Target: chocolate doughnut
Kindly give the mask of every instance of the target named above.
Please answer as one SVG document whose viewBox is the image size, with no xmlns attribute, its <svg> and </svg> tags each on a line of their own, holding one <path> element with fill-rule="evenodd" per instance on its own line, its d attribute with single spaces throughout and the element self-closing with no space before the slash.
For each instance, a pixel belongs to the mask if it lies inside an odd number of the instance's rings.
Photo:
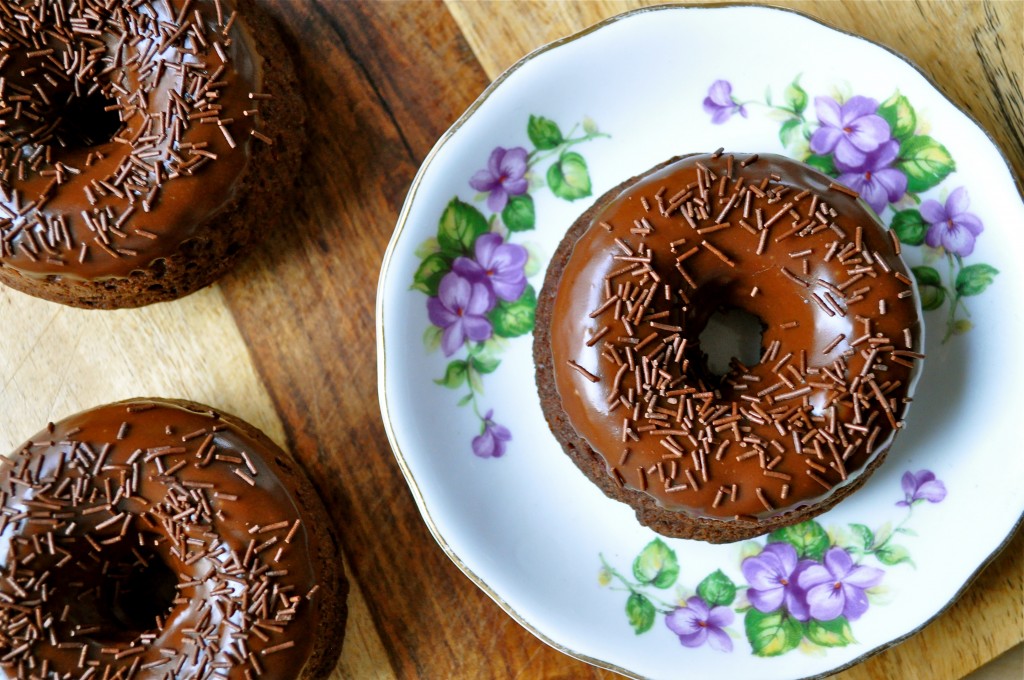
<svg viewBox="0 0 1024 680">
<path fill-rule="evenodd" d="M 882 461 L 903 422 L 920 366 L 923 326 L 916 292 L 895 238 L 856 193 L 807 166 L 779 156 L 719 153 L 676 158 L 609 191 L 571 227 L 551 262 L 538 304 L 534 351 L 540 397 L 549 426 L 568 455 L 607 495 L 631 504 L 642 523 L 665 535 L 723 542 L 743 539 L 813 517 L 855 490 Z M 743 310 L 761 323 L 760 360 L 748 366 L 734 358 L 723 376 L 711 371 L 700 340 L 711 316 L 726 310 Z"/>
<path fill-rule="evenodd" d="M 323 505 L 298 465 L 258 430 L 235 418 L 186 401 L 136 399 L 92 409 L 47 427 L 0 463 L 0 678 L 319 678 L 328 676 L 339 655 L 344 630 L 346 585 L 336 540 Z"/>
<path fill-rule="evenodd" d="M 283 210 L 295 178 L 303 140 L 304 103 L 296 96 L 294 70 L 272 22 L 246 0 L 235 3 L 230 0 L 83 0 L 71 4 L 41 0 L 0 0 L 0 282 L 39 297 L 81 307 L 107 308 L 139 306 L 188 294 L 212 282 L 232 265 L 249 243 L 265 232 Z"/>
</svg>

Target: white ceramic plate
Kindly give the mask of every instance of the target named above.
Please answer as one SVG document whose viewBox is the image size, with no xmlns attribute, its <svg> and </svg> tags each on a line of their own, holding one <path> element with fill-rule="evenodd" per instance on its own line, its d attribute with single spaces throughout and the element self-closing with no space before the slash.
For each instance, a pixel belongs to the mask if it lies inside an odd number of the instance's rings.
<svg viewBox="0 0 1024 680">
<path fill-rule="evenodd" d="M 835 671 L 910 634 L 948 605 L 1008 538 L 1024 511 L 1024 469 L 1010 391 L 1024 373 L 1011 359 L 1024 341 L 1023 270 L 1013 264 L 1024 243 L 1024 206 L 1005 161 L 986 134 L 908 63 L 885 49 L 788 11 L 745 6 L 720 8 L 652 8 L 619 17 L 527 56 L 490 87 L 434 148 L 414 181 L 384 261 L 378 296 L 379 391 L 384 420 L 396 455 L 434 538 L 468 576 L 529 630 L 565 653 L 626 674 L 659 678 L 806 677 Z M 860 144 L 899 147 L 895 160 L 874 155 L 845 182 L 874 181 L 864 189 L 905 241 L 904 255 L 916 269 L 925 305 L 929 354 L 907 432 L 865 488 L 811 525 L 747 543 L 718 546 L 659 537 L 637 524 L 630 509 L 605 497 L 565 457 L 544 423 L 535 389 L 531 349 L 533 291 L 540 287 L 547 261 L 572 221 L 607 189 L 675 154 L 715 149 L 780 152 L 804 159 L 829 102 L 848 102 L 848 115 L 881 116 L 889 132 Z M 784 544 L 771 549 L 825 564 L 847 601 L 840 612 L 800 622 L 784 607 L 771 610 L 771 593 L 750 591 L 750 581 L 769 561 L 758 557 L 769 541 Z M 774 41 L 769 63 L 757 43 L 760 35 L 793 37 Z M 834 159 L 828 148 L 815 143 L 819 166 Z M 866 613 L 852 604 L 867 596 Z"/>
</svg>

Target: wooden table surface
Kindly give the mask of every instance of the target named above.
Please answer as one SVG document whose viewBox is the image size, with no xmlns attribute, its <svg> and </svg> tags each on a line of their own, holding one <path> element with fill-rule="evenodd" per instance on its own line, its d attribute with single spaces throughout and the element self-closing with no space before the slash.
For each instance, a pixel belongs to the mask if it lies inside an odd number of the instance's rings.
<svg viewBox="0 0 1024 680">
<path fill-rule="evenodd" d="M 532 49 L 640 4 L 632 1 L 554 2 L 345 2 L 341 0 L 259 0 L 280 22 L 295 53 L 312 112 L 310 145 L 293 214 L 274 226 L 265 243 L 221 283 L 183 300 L 139 310 L 101 313 L 69 309 L 0 290 L 0 451 L 8 451 L 47 422 L 104 402 L 145 395 L 192 398 L 238 414 L 259 426 L 301 459 L 339 524 L 352 586 L 347 637 L 335 678 L 613 677 L 549 648 L 508 617 L 451 563 L 430 537 L 387 443 L 378 408 L 374 340 L 374 302 L 380 262 L 412 177 L 435 141 L 500 72 Z M 780 2 L 895 49 L 917 63 L 955 103 L 978 119 L 1006 153 L 1018 177 L 1024 176 L 1024 100 L 1021 96 L 1024 13 L 1015 2 Z M 1024 534 L 1019 534 L 960 600 L 913 638 L 840 675 L 844 678 L 959 678 L 1024 639 Z"/>
</svg>

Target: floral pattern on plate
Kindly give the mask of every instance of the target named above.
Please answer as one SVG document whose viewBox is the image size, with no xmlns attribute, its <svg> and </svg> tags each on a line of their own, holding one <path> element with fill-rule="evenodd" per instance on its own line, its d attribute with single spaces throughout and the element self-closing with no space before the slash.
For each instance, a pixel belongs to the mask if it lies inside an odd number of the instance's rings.
<svg viewBox="0 0 1024 680">
<path fill-rule="evenodd" d="M 1022 287 L 1021 277 L 1002 261 L 1024 248 L 1024 209 L 1012 171 L 987 134 L 912 67 L 889 51 L 791 12 L 759 6 L 715 8 L 671 5 L 639 10 L 532 54 L 497 80 L 431 152 L 412 185 L 383 264 L 378 299 L 377 349 L 383 422 L 397 460 L 425 522 L 447 555 L 514 620 L 561 652 L 630 677 L 791 679 L 829 674 L 876 653 L 922 628 L 954 599 L 1012 534 L 1024 509 L 1020 488 L 1024 459 L 1005 453 L 1014 450 L 1013 428 L 976 426 L 993 415 L 991 404 L 974 396 L 997 393 L 1019 377 L 1014 362 L 1005 361 L 1024 340 L 1024 317 L 1010 313 Z M 751 67 L 762 56 L 757 45 L 739 41 L 728 50 L 719 50 L 723 31 L 752 27 L 765 34 L 801 37 L 773 45 L 777 96 L 797 72 L 810 95 L 828 94 L 834 82 L 848 78 L 857 93 L 884 98 L 896 88 L 933 122 L 932 135 L 948 148 L 958 170 L 945 180 L 951 190 L 966 184 L 972 212 L 985 224 L 974 251 L 964 262 L 988 262 L 1003 270 L 982 296 L 966 298 L 977 329 L 933 352 L 916 394 L 911 427 L 866 486 L 818 521 L 823 527 L 864 523 L 882 543 L 887 520 L 897 525 L 908 509 L 891 505 L 907 496 L 899 487 L 903 471 L 930 468 L 950 489 L 938 505 L 927 502 L 935 487 L 922 480 L 910 523 L 920 536 L 899 533 L 888 542 L 906 547 L 915 564 L 884 565 L 872 555 L 852 560 L 886 572 L 878 588 L 892 589 L 892 602 L 869 601 L 869 610 L 849 626 L 857 642 L 843 647 L 806 646 L 771 658 L 753 654 L 737 601 L 727 607 L 734 619 L 727 624 L 709 610 L 704 621 L 732 633 L 733 653 L 715 651 L 710 640 L 695 648 L 684 647 L 664 616 L 693 596 L 703 579 L 720 568 L 735 584 L 748 584 L 741 570 L 742 547 L 663 539 L 678 557 L 678 582 L 690 589 L 681 600 L 673 590 L 644 586 L 641 591 L 667 600 L 649 632 L 635 636 L 623 611 L 631 592 L 596 587 L 599 553 L 633 582 L 632 561 L 656 536 L 638 524 L 627 506 L 609 501 L 563 455 L 541 416 L 527 337 L 505 340 L 499 370 L 481 377 L 487 393 L 478 397 L 480 414 L 455 404 L 469 390 L 450 391 L 433 383 L 451 360 L 466 359 L 469 343 L 451 357 L 424 348 L 428 293 L 408 290 L 424 256 L 416 247 L 437 235 L 440 217 L 455 196 L 489 218 L 488 195 L 467 185 L 497 146 L 533 148 L 524 130 L 530 112 L 541 113 L 567 130 L 588 111 L 614 136 L 572 148 L 585 156 L 595 196 L 672 155 L 705 148 L 709 138 L 729 148 L 765 147 L 781 129 L 760 106 L 747 105 L 748 120 L 735 111 L 726 125 L 714 125 L 700 105 L 715 77 L 731 77 L 737 96 L 764 92 L 765 80 Z M 549 258 L 583 201 L 565 202 L 546 189 L 529 189 L 536 211 L 536 230 L 508 233 L 506 240 Z M 482 432 L 489 420 L 506 427 L 514 438 L 498 467 L 469 453 L 471 439 Z M 925 314 L 933 344 L 943 339 L 946 307 Z M 984 631 L 974 630 L 961 641 L 969 651 L 983 648 Z M 905 257 L 917 265 L 928 248 L 904 246 Z M 905 651 L 890 658 L 926 670 L 928 659 L 909 659 Z M 921 195 L 946 206 L 941 185 Z M 532 172 L 542 180 L 557 154 Z M 686 636 L 688 619 L 678 615 L 674 625 Z M 984 521 L 969 521 L 980 507 L 987 508 Z M 526 271 L 527 281 L 539 289 L 539 276 Z M 750 545 L 763 552 L 767 536 Z"/>
<path fill-rule="evenodd" d="M 430 323 L 423 337 L 428 351 L 440 349 L 449 360 L 444 375 L 434 382 L 452 390 L 468 389 L 457 405 L 471 406 L 481 428 L 470 444 L 474 455 L 483 458 L 503 457 L 513 433 L 494 419 L 494 409 L 481 410 L 480 400 L 484 392 L 484 377 L 498 370 L 508 340 L 529 334 L 535 325 L 536 291 L 527 279 L 539 270 L 538 257 L 522 244 L 512 242 L 513 236 L 536 228 L 536 205 L 532 194 L 546 186 L 555 197 L 571 202 L 592 195 L 591 180 L 585 158 L 572 147 L 606 135 L 587 117 L 565 135 L 555 121 L 531 114 L 526 132 L 533 148 L 497 146 L 490 153 L 485 166 L 468 179 L 468 186 L 478 192 L 469 202 L 454 196 L 441 214 L 436 237 L 425 241 L 415 252 L 420 262 L 410 287 L 428 296 L 426 303 Z M 551 160 L 542 179 L 538 168 Z"/>
<path fill-rule="evenodd" d="M 808 119 L 809 96 L 796 77 L 784 90 L 782 101 L 774 104 L 770 87 L 765 92 L 763 100 L 742 100 L 734 96 L 730 82 L 718 79 L 710 87 L 702 105 L 714 124 L 725 124 L 735 113 L 747 119 L 750 106 L 763 106 L 771 117 L 781 122 L 779 139 L 791 155 L 855 190 L 880 216 L 891 207 L 888 223 L 903 245 L 925 248 L 922 264 L 912 268 L 918 283 L 924 311 L 938 310 L 948 303 L 944 342 L 956 334 L 967 333 L 973 326 L 964 298 L 980 295 L 991 285 L 999 270 L 985 263 L 965 264 L 965 259 L 973 253 L 978 236 L 985 230 L 982 221 L 969 211 L 970 200 L 965 186 L 951 190 L 943 184 L 956 170 L 956 164 L 946 147 L 928 134 L 929 123 L 898 90 L 883 102 L 836 87 L 830 95 L 814 97 L 814 120 Z M 922 193 L 940 187 L 942 201 L 921 199 Z M 944 278 L 937 265 L 944 259 L 949 271 Z"/>
<path fill-rule="evenodd" d="M 778 656 L 799 648 L 808 654 L 828 647 L 842 647 L 855 643 L 852 626 L 868 609 L 871 603 L 881 604 L 892 598 L 883 583 L 886 568 L 906 563 L 915 566 L 906 547 L 894 541 L 898 536 L 913 537 L 918 534 L 907 526 L 916 505 L 940 502 L 946 497 L 946 487 L 930 470 L 908 471 L 902 477 L 903 498 L 894 504 L 907 510 L 897 525 L 888 522 L 874 530 L 860 523 L 826 529 L 814 519 L 769 533 L 764 544 L 754 541 L 739 545 L 739 571 L 746 583 L 740 584 L 719 568 L 700 581 L 693 593 L 677 583 L 681 567 L 675 551 L 659 537 L 650 542 L 633 561 L 631 578 L 613 567 L 601 555 L 600 585 L 629 592 L 624 612 L 637 635 L 651 631 L 660 612 L 666 625 L 686 648 L 706 645 L 720 652 L 732 652 L 741 616 L 743 633 L 754 655 L 765 657 Z M 657 593 L 674 587 L 674 600 Z M 881 566 L 863 563 L 869 558 Z"/>
</svg>

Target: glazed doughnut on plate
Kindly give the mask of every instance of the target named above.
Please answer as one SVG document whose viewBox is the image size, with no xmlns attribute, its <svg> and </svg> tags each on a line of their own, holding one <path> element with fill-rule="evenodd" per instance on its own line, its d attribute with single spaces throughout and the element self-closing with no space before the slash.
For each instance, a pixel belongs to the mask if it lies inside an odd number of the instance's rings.
<svg viewBox="0 0 1024 680">
<path fill-rule="evenodd" d="M 95 308 L 134 307 L 187 295 L 219 278 L 257 238 L 272 228 L 288 203 L 302 151 L 305 104 L 297 93 L 293 66 L 272 22 L 247 0 L 151 0 L 57 3 L 44 0 L 0 0 L 0 282 L 35 296 L 75 306 Z"/>
<path fill-rule="evenodd" d="M 818 515 L 858 488 L 881 463 L 903 423 L 923 357 L 923 325 L 916 290 L 895 239 L 856 193 L 807 166 L 777 155 L 717 153 L 676 158 L 609 191 L 571 227 L 553 258 L 538 303 L 534 351 L 542 407 L 552 432 L 578 467 L 609 496 L 633 506 L 640 522 L 663 534 L 720 543 L 748 538 Z M 734 356 L 725 366 L 712 366 L 706 327 L 720 313 L 738 313 L 753 319 L 755 354 L 744 361 Z"/>
<path fill-rule="evenodd" d="M 234 417 L 183 400 L 136 399 L 92 409 L 49 426 L 7 458 L 0 458 L 0 676 L 15 678 L 323 678 L 331 672 L 340 652 L 346 616 L 347 586 L 331 521 L 311 484 L 294 461 L 257 429 Z"/>
</svg>

